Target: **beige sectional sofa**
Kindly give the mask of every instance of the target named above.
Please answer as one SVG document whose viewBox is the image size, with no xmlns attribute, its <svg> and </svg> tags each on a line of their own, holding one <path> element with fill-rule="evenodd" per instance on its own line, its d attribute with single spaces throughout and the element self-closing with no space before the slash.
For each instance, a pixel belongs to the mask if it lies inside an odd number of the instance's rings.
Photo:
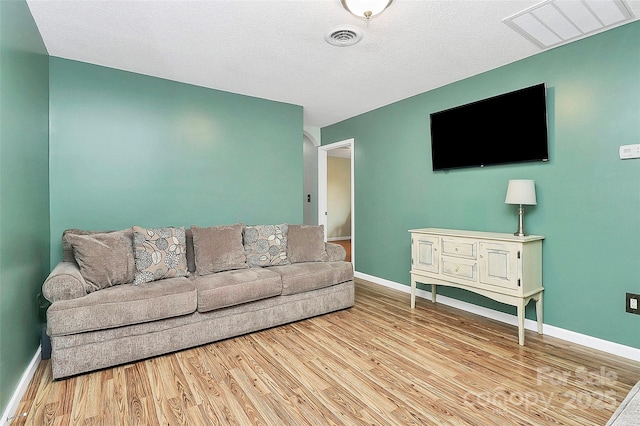
<svg viewBox="0 0 640 426">
<path fill-rule="evenodd" d="M 252 227 L 237 224 L 206 228 L 133 228 L 111 232 L 68 230 L 63 234 L 63 259 L 53 270 L 43 285 L 43 295 L 52 303 L 47 311 L 47 333 L 51 339 L 51 361 L 53 377 L 57 379 L 184 349 L 350 307 L 354 304 L 353 264 L 345 261 L 345 251 L 341 246 L 324 242 L 323 228 L 301 225 L 275 225 Z"/>
</svg>

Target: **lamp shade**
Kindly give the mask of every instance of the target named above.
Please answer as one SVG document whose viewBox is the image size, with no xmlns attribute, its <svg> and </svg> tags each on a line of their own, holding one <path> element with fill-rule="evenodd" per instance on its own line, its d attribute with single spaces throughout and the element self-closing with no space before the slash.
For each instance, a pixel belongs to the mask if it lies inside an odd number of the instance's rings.
<svg viewBox="0 0 640 426">
<path fill-rule="evenodd" d="M 518 179 L 515 180 L 509 180 L 505 203 L 508 204 L 531 205 L 537 205 L 534 180 Z"/>
<path fill-rule="evenodd" d="M 342 5 L 351 13 L 359 17 L 368 19 L 382 12 L 391 4 L 393 0 L 341 0 Z"/>
</svg>

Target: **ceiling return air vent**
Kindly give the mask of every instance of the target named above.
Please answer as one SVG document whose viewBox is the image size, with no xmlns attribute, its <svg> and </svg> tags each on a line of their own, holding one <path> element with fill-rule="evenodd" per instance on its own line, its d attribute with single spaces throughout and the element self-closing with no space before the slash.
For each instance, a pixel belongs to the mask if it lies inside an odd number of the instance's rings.
<svg viewBox="0 0 640 426">
<path fill-rule="evenodd" d="M 343 47 L 351 46 L 357 44 L 363 37 L 362 33 L 359 29 L 351 27 L 343 27 L 332 30 L 325 34 L 325 40 L 330 44 L 334 46 Z"/>
<path fill-rule="evenodd" d="M 633 20 L 633 16 L 622 0 L 546 0 L 523 11 L 503 19 L 504 23 L 523 36 L 541 48 L 546 49 L 571 41 L 588 36 Z"/>
</svg>

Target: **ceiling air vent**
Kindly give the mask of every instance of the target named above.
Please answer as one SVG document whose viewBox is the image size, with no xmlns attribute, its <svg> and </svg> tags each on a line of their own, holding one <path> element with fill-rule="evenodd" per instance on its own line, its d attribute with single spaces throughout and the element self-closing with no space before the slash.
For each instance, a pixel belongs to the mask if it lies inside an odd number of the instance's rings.
<svg viewBox="0 0 640 426">
<path fill-rule="evenodd" d="M 532 42 L 543 49 L 551 48 L 570 41 L 576 40 L 619 25 L 632 21 L 634 18 L 623 0 L 545 0 L 540 3 L 504 19 L 503 22 Z"/>
<path fill-rule="evenodd" d="M 335 29 L 325 34 L 325 40 L 330 44 L 334 46 L 343 47 L 352 46 L 359 42 L 362 38 L 362 33 L 359 29 L 351 27 L 343 27 L 341 28 Z"/>
</svg>

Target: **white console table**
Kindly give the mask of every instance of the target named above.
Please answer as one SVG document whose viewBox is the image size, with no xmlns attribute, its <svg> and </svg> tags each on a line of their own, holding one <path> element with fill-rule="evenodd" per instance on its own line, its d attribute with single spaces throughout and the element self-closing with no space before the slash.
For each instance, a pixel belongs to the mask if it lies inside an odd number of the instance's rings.
<svg viewBox="0 0 640 426">
<path fill-rule="evenodd" d="M 525 307 L 531 299 L 536 301 L 537 328 L 539 335 L 543 333 L 542 241 L 545 237 L 532 235 L 521 237 L 510 234 L 431 228 L 411 230 L 411 309 L 415 308 L 416 283 L 431 284 L 432 302 L 436 303 L 436 285 L 443 285 L 465 289 L 501 302 L 517 307 L 519 344 L 524 346 L 524 323 Z"/>
</svg>

